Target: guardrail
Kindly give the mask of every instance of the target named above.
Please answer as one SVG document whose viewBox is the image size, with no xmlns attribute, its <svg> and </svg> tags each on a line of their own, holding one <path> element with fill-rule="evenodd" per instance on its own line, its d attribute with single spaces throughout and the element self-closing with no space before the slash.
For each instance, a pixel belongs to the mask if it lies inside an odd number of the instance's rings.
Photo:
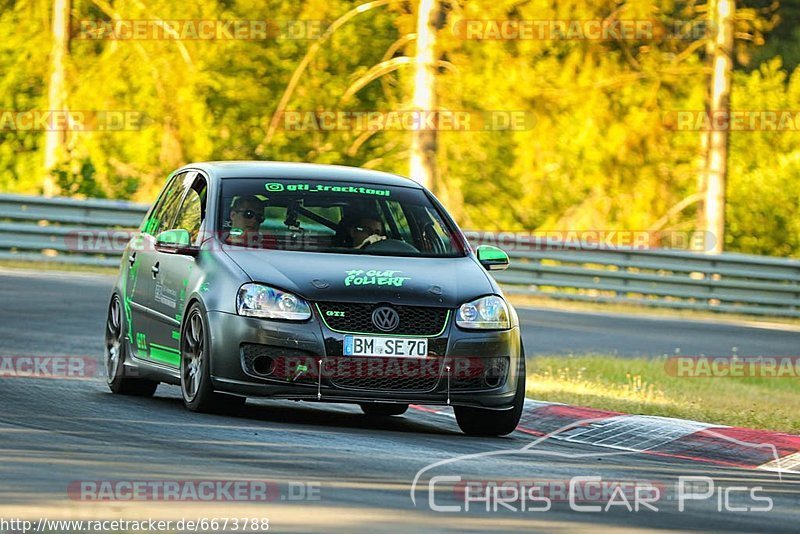
<svg viewBox="0 0 800 534">
<path fill-rule="evenodd" d="M 138 227 L 148 208 L 146 205 L 127 202 L 96 199 L 47 198 L 31 196 L 1 194 L 0 199 L 0 259 L 40 262 L 51 262 L 99 266 L 118 266 L 122 252 L 131 229 Z M 79 238 L 88 231 L 105 231 L 116 230 L 107 243 L 99 247 L 82 247 Z"/>
<path fill-rule="evenodd" d="M 497 239 L 496 233 L 467 232 L 473 244 L 504 243 L 512 262 L 508 270 L 492 273 L 507 293 L 580 301 L 625 303 L 664 308 L 702 310 L 730 313 L 792 317 L 800 317 L 800 260 L 731 253 L 712 255 L 667 249 L 597 248 L 594 244 L 547 243 L 518 236 L 514 239 Z"/>
<path fill-rule="evenodd" d="M 508 294 L 514 294 L 581 301 L 627 303 L 656 307 L 773 316 L 800 317 L 800 264 L 799 260 L 729 253 L 716 256 L 673 250 L 604 249 L 572 243 L 543 242 L 507 233 L 466 232 L 473 245 L 499 242 L 512 258 L 510 269 L 492 273 Z M 131 229 L 138 226 L 147 209 L 147 205 L 95 199 L 44 198 L 18 195 L 0 195 L 0 258 L 116 267 Z M 80 247 L 79 237 L 89 230 L 115 230 L 103 246 Z"/>
</svg>

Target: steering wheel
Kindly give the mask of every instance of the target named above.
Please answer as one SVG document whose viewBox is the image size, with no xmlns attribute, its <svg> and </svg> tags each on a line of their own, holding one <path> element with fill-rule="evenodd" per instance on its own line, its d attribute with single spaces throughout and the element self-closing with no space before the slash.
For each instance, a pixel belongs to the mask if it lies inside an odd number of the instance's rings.
<svg viewBox="0 0 800 534">
<path fill-rule="evenodd" d="M 395 239 L 386 239 L 367 244 L 360 248 L 364 250 L 368 249 L 373 252 L 405 253 L 419 253 L 420 251 L 412 245 L 404 241 Z"/>
</svg>

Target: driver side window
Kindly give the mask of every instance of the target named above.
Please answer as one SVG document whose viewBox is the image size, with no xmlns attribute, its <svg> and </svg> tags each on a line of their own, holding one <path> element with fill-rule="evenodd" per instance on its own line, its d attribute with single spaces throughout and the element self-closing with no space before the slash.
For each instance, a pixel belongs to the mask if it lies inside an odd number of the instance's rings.
<svg viewBox="0 0 800 534">
<path fill-rule="evenodd" d="M 180 190 L 182 183 L 183 174 L 174 176 L 170 179 L 158 197 L 149 217 L 142 223 L 141 230 L 143 233 L 154 236 L 156 235 L 163 219 L 165 212 L 165 206 L 170 198 L 174 197 Z"/>
<path fill-rule="evenodd" d="M 172 229 L 172 224 L 180 204 L 181 200 L 186 189 L 186 179 L 195 173 L 186 172 L 176 176 L 165 193 L 163 201 L 159 205 L 153 213 L 153 217 L 157 222 L 150 227 L 151 235 L 157 236 L 162 232 L 166 230 Z"/>
<path fill-rule="evenodd" d="M 189 232 L 192 244 L 196 244 L 201 233 L 201 229 L 205 218 L 205 204 L 207 188 L 205 179 L 202 177 L 197 177 L 187 192 L 183 202 L 173 225 L 173 229 L 183 229 Z"/>
</svg>

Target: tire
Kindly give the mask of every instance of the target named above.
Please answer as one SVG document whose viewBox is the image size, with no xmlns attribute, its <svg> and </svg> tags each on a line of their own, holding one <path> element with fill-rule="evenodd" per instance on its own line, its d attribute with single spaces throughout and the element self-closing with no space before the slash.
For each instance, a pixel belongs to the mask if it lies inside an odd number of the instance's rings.
<svg viewBox="0 0 800 534">
<path fill-rule="evenodd" d="M 121 301 L 118 295 L 114 294 L 109 304 L 105 333 L 105 342 L 104 361 L 107 383 L 111 391 L 116 394 L 146 397 L 153 396 L 158 386 L 159 382 L 151 380 L 126 376 L 125 362 L 128 356 L 128 343 Z"/>
<path fill-rule="evenodd" d="M 359 405 L 366 416 L 396 416 L 404 414 L 408 410 L 409 404 L 377 403 L 364 403 Z"/>
<path fill-rule="evenodd" d="M 465 434 L 472 436 L 504 436 L 514 431 L 520 420 L 524 406 L 526 373 L 524 350 L 520 349 L 519 375 L 512 409 L 501 411 L 469 407 L 455 406 L 454 411 L 458 425 Z"/>
<path fill-rule="evenodd" d="M 239 409 L 246 403 L 246 398 L 214 392 L 210 376 L 210 361 L 207 320 L 204 311 L 196 302 L 188 311 L 182 328 L 180 350 L 180 385 L 184 405 L 190 410 L 196 412 L 210 413 L 231 412 Z"/>
</svg>

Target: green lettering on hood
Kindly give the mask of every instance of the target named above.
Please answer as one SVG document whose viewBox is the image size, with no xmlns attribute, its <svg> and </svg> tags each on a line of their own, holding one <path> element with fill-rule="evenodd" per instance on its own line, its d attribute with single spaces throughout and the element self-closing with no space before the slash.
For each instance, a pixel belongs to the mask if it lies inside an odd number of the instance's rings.
<svg viewBox="0 0 800 534">
<path fill-rule="evenodd" d="M 392 270 L 361 270 L 359 269 L 346 271 L 346 276 L 344 280 L 345 287 L 354 286 L 390 286 L 399 287 L 403 286 L 404 282 L 411 279 L 411 277 L 398 276 L 403 272 Z"/>
</svg>

